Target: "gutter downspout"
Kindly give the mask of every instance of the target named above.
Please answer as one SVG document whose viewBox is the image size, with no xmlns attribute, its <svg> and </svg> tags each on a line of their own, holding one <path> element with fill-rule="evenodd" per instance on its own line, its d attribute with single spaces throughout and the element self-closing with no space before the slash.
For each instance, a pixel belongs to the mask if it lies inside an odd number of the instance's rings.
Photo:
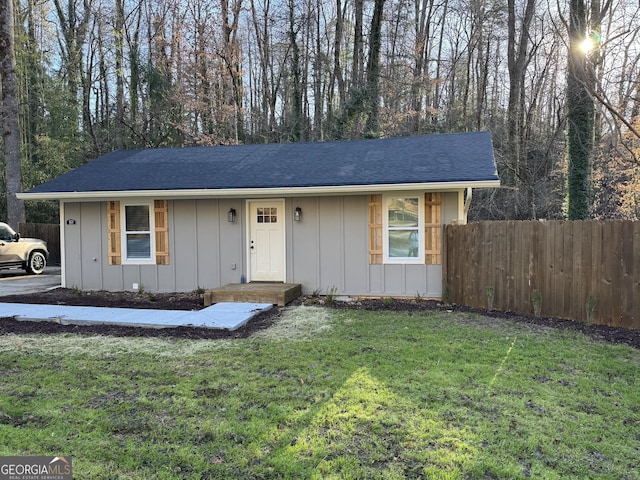
<svg viewBox="0 0 640 480">
<path fill-rule="evenodd" d="M 472 187 L 467 187 L 466 190 L 466 195 L 464 199 L 463 209 L 462 224 L 467 224 L 467 222 L 468 212 L 471 204 L 472 198 Z"/>
<path fill-rule="evenodd" d="M 66 289 L 66 257 L 65 234 L 65 202 L 60 200 L 59 204 L 60 226 L 60 251 L 61 273 L 61 287 Z"/>
</svg>

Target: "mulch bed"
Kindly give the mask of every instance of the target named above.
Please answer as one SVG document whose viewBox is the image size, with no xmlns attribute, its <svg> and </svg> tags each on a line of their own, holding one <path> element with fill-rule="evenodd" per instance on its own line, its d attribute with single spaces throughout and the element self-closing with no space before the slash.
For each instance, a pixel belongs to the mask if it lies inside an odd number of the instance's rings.
<svg viewBox="0 0 640 480">
<path fill-rule="evenodd" d="M 508 312 L 480 310 L 456 305 L 445 305 L 436 301 L 417 301 L 413 299 L 380 299 L 366 298 L 348 302 L 336 301 L 327 306 L 325 299 L 304 296 L 294 301 L 292 305 L 322 305 L 328 308 L 395 311 L 400 312 L 420 312 L 434 310 L 447 310 L 477 313 L 485 316 L 510 320 L 525 323 L 532 327 L 543 327 L 578 331 L 597 340 L 629 345 L 640 349 L 640 331 L 578 322 L 554 318 L 541 318 Z M 0 325 L 0 335 L 9 334 L 60 334 L 69 333 L 87 335 L 102 335 L 132 337 L 166 337 L 190 339 L 227 339 L 246 338 L 261 330 L 269 328 L 280 314 L 281 308 L 275 307 L 261 314 L 236 331 L 218 330 L 193 327 L 161 328 L 130 327 L 103 325 L 89 325 L 85 326 L 63 325 L 53 322 L 37 322 L 19 321 L 9 318 L 2 318 Z M 180 310 L 198 310 L 204 308 L 203 296 L 195 292 L 183 293 L 95 292 L 80 292 L 70 289 L 61 288 L 38 294 L 5 296 L 0 298 L 0 302 L 94 306 L 121 308 L 138 308 Z"/>
</svg>

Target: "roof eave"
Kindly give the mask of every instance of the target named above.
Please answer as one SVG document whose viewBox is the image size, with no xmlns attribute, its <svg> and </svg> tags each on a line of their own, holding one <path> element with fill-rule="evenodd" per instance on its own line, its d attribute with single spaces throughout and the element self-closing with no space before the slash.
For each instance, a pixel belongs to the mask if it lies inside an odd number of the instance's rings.
<svg viewBox="0 0 640 480">
<path fill-rule="evenodd" d="M 500 180 L 481 180 L 473 181 L 389 184 L 327 186 L 256 188 L 210 189 L 152 190 L 106 191 L 52 192 L 25 192 L 17 194 L 17 198 L 23 200 L 52 200 L 81 201 L 102 200 L 118 198 L 158 198 L 169 199 L 192 198 L 233 198 L 266 197 L 314 196 L 337 195 L 347 195 L 396 191 L 420 190 L 431 191 L 456 191 L 467 188 L 495 188 L 500 186 Z"/>
</svg>

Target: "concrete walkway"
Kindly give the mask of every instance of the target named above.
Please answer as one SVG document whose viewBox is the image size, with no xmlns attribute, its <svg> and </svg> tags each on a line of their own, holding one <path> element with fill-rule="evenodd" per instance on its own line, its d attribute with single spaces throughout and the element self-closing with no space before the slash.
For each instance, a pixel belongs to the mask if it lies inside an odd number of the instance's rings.
<svg viewBox="0 0 640 480">
<path fill-rule="evenodd" d="M 249 320 L 259 314 L 272 308 L 272 304 L 221 302 L 198 311 L 193 311 L 117 308 L 54 305 L 32 305 L 8 303 L 0 303 L 0 317 L 12 317 L 18 320 L 47 321 L 53 321 L 65 324 L 76 324 L 80 325 L 95 324 L 102 324 L 126 326 L 138 326 L 160 328 L 187 326 L 235 330 L 246 324 Z"/>
</svg>

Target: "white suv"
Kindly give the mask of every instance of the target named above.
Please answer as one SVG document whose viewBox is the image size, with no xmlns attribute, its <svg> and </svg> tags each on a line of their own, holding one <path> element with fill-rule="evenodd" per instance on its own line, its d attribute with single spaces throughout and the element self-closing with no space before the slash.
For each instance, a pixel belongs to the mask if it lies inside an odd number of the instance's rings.
<svg viewBox="0 0 640 480">
<path fill-rule="evenodd" d="M 0 222 L 0 269 L 15 268 L 21 268 L 32 274 L 39 274 L 43 272 L 46 266 L 49 253 L 45 241 L 39 239 L 29 238 L 20 238 L 20 234 L 15 232 L 10 226 L 5 223 Z"/>
</svg>

